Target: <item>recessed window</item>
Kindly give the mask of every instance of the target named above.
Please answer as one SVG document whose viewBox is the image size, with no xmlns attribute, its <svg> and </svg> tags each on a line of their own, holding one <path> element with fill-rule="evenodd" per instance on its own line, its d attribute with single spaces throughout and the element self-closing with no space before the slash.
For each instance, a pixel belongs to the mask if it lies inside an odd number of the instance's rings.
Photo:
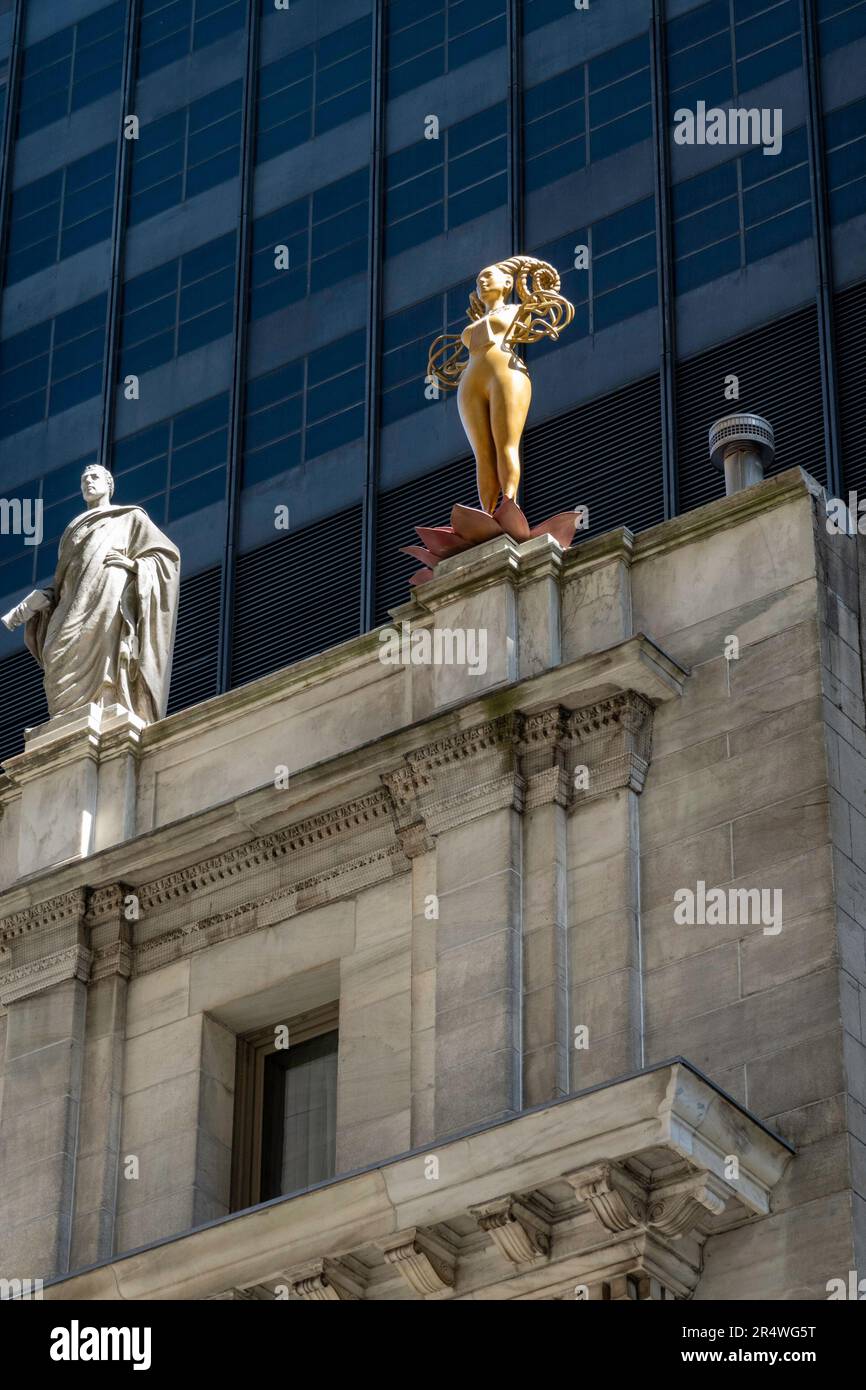
<svg viewBox="0 0 866 1390">
<path fill-rule="evenodd" d="M 335 1175 L 338 1029 L 338 1004 L 334 1002 L 295 1018 L 269 1026 L 238 1038 L 237 1055 L 231 1206 L 234 1211 L 292 1192 L 302 1191 Z"/>
</svg>

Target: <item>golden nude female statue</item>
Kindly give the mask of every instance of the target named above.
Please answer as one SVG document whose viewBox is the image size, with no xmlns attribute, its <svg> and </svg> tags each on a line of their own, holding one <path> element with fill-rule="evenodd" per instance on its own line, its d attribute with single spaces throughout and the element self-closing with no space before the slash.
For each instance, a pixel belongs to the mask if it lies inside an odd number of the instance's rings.
<svg viewBox="0 0 866 1390">
<path fill-rule="evenodd" d="M 518 346 L 547 336 L 555 340 L 573 318 L 575 307 L 559 294 L 561 282 L 558 272 L 548 263 L 522 254 L 481 269 L 469 303 L 469 323 L 460 335 L 441 334 L 430 347 L 427 372 L 446 388 L 458 387 L 458 412 L 476 460 L 478 493 L 483 510 L 492 515 L 499 497 L 515 501 L 520 479 L 519 447 L 531 400 L 531 384 L 527 368 L 517 352 Z M 508 302 L 515 287 L 518 302 Z"/>
</svg>

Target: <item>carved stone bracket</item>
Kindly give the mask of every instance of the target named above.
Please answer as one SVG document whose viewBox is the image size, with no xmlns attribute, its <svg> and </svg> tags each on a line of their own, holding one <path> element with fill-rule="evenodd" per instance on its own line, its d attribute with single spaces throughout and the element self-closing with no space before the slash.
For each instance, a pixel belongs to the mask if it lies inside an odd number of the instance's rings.
<svg viewBox="0 0 866 1390">
<path fill-rule="evenodd" d="M 550 1223 L 534 1210 L 531 1201 L 508 1195 L 497 1200 L 469 1208 L 482 1230 L 488 1233 L 501 1252 L 511 1264 L 520 1265 L 546 1258 L 550 1248 Z"/>
<path fill-rule="evenodd" d="M 690 1233 L 706 1215 L 717 1216 L 724 1212 L 729 1194 L 720 1179 L 706 1172 L 694 1173 L 679 1181 L 652 1186 L 642 1183 L 617 1165 L 603 1163 L 583 1171 L 564 1175 L 574 1190 L 579 1201 L 586 1203 L 605 1230 L 613 1234 L 641 1230 L 654 1231 L 673 1240 Z"/>
<path fill-rule="evenodd" d="M 432 1231 L 412 1228 L 380 1245 L 387 1264 L 394 1265 L 408 1287 L 415 1293 L 422 1297 L 444 1292 L 453 1287 L 455 1281 L 456 1255 L 449 1245 Z"/>
<path fill-rule="evenodd" d="M 364 1298 L 364 1283 L 358 1274 L 341 1261 L 333 1259 L 322 1259 L 314 1262 L 288 1277 L 291 1295 L 305 1301 L 358 1301 Z"/>
</svg>

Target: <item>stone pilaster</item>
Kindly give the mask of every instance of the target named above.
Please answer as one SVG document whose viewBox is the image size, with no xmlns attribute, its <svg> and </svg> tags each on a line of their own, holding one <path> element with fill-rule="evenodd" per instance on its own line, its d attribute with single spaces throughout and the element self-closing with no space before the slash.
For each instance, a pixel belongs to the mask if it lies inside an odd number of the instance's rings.
<svg viewBox="0 0 866 1390">
<path fill-rule="evenodd" d="M 398 832 L 435 845 L 435 881 L 430 908 L 435 935 L 435 1024 L 433 1132 L 436 1136 L 514 1113 L 521 1105 L 521 1045 L 522 781 L 516 756 L 521 716 L 509 715 L 471 728 L 408 755 L 402 768 L 384 778 L 394 799 Z M 427 887 L 434 883 L 432 863 L 426 864 Z M 433 969 L 432 957 L 424 958 L 428 969 Z"/>
<path fill-rule="evenodd" d="M 0 1199 L 0 1267 L 7 1278 L 46 1278 L 69 1271 L 73 1196 L 84 1046 L 86 991 L 92 957 L 85 938 L 85 891 L 74 890 L 1 920 L 0 999 L 7 1009 L 7 1034 L 2 1115 L 0 1119 L 0 1171 L 4 1174 Z"/>
<path fill-rule="evenodd" d="M 128 981 L 132 971 L 132 924 L 137 918 L 138 898 L 120 884 L 96 890 L 90 895 L 86 919 L 93 958 L 87 1001 L 86 1032 L 83 1060 L 81 1116 L 75 1179 L 75 1213 L 72 1231 L 72 1267 L 82 1267 L 109 1257 L 113 1253 L 117 1197 Z"/>
<path fill-rule="evenodd" d="M 645 700 L 630 691 L 574 712 L 567 721 L 566 737 L 571 806 L 567 830 L 568 860 L 569 982 L 571 1045 L 571 1089 L 576 1090 L 631 1071 L 642 1065 L 643 1031 L 641 969 L 639 855 L 639 797 L 648 769 L 651 750 L 652 710 Z"/>
</svg>

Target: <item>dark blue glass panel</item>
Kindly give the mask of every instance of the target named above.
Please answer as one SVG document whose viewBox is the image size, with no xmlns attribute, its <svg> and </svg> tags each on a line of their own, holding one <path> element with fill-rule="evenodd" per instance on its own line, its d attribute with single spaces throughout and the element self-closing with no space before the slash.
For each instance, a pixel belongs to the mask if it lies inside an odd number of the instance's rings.
<svg viewBox="0 0 866 1390">
<path fill-rule="evenodd" d="M 449 40 L 447 53 L 449 70 L 454 70 L 474 59 L 482 57 L 505 44 L 507 32 L 506 21 L 504 15 L 478 28 L 473 29 L 467 33 Z"/>
<path fill-rule="evenodd" d="M 310 270 L 310 288 L 313 293 L 357 274 L 364 274 L 367 269 L 367 249 L 365 241 L 361 241 L 313 261 Z"/>
<path fill-rule="evenodd" d="M 173 451 L 171 463 L 171 478 L 173 486 L 197 476 L 215 467 L 224 466 L 226 461 L 228 448 L 228 431 L 223 427 L 195 441 L 184 447 Z"/>
<path fill-rule="evenodd" d="M 193 47 L 198 50 L 242 28 L 245 21 L 244 13 L 245 7 L 241 0 L 235 0 L 210 14 L 205 13 L 204 0 L 200 0 L 197 10 Z"/>
<path fill-rule="evenodd" d="M 720 30 L 728 30 L 730 19 L 728 0 L 711 0 L 711 3 L 705 5 L 680 17 L 669 20 L 667 24 L 667 43 L 669 53 L 675 53 L 697 43 Z"/>
<path fill-rule="evenodd" d="M 829 197 L 831 219 L 834 225 L 866 212 L 866 179 L 861 179 L 831 191 Z"/>
<path fill-rule="evenodd" d="M 811 213 L 810 205 L 795 208 L 781 216 L 747 229 L 745 234 L 746 256 L 747 261 L 753 261 L 811 236 L 812 232 Z"/>
<path fill-rule="evenodd" d="M 396 67 L 436 46 L 441 46 L 445 39 L 445 6 L 441 3 L 422 16 L 415 16 L 414 20 L 406 19 L 400 24 L 388 8 L 388 58 L 390 67 Z"/>
<path fill-rule="evenodd" d="M 421 336 L 441 332 L 443 307 L 441 295 L 436 295 L 389 316 L 383 320 L 382 331 L 382 352 L 386 353 Z"/>
<path fill-rule="evenodd" d="M 597 256 L 619 245 L 655 230 L 655 222 L 654 199 L 648 198 L 594 224 L 593 230 L 593 253 Z"/>
<path fill-rule="evenodd" d="M 678 54 L 668 54 L 668 76 L 670 91 L 676 92 L 687 84 L 694 84 L 696 80 L 725 67 L 731 67 L 731 47 L 729 30 L 714 36 L 701 43 Z"/>
<path fill-rule="evenodd" d="M 443 75 L 445 63 L 443 48 L 437 47 L 419 57 L 389 71 L 388 80 L 388 97 L 393 99 L 409 91 L 413 91 L 423 84 Z"/>
<path fill-rule="evenodd" d="M 303 360 L 289 363 L 272 372 L 249 381 L 247 387 L 247 411 L 252 412 L 264 408 L 285 397 L 303 391 Z"/>
<path fill-rule="evenodd" d="M 126 282 L 124 289 L 124 313 L 127 315 L 157 299 L 176 292 L 177 287 L 179 260 L 175 259 Z"/>
<path fill-rule="evenodd" d="M 809 201 L 810 193 L 809 175 L 806 165 L 744 191 L 744 219 L 747 226 L 771 217 L 800 203 Z"/>
<path fill-rule="evenodd" d="M 236 250 L 236 233 L 232 232 L 207 243 L 185 254 L 182 259 L 181 274 L 181 283 L 184 287 L 217 271 L 233 268 Z"/>
<path fill-rule="evenodd" d="M 247 416 L 245 438 L 246 450 L 254 450 L 276 439 L 300 431 L 302 422 L 303 401 L 301 395 L 294 395 Z"/>
<path fill-rule="evenodd" d="M 9 595 L 32 584 L 34 561 L 33 547 L 29 547 L 21 553 L 18 557 L 0 565 L 0 594 Z M 4 546 L 0 551 L 0 559 L 5 560 L 7 544 L 14 538 L 8 537 L 3 537 Z"/>
<path fill-rule="evenodd" d="M 449 227 L 458 226 L 496 207 L 504 205 L 507 198 L 507 175 L 502 173 L 448 199 L 448 217 Z"/>
<path fill-rule="evenodd" d="M 223 428 L 228 423 L 229 397 L 227 392 L 224 392 L 179 414 L 174 418 L 173 431 L 173 446 L 175 450 L 183 447 L 203 436 Z"/>
<path fill-rule="evenodd" d="M 450 195 L 459 192 L 505 168 L 507 156 L 507 145 L 504 136 L 458 158 L 449 158 L 448 181 Z"/>
<path fill-rule="evenodd" d="M 448 154 L 451 159 L 506 133 L 506 104 L 502 102 L 456 124 L 448 130 Z"/>
<path fill-rule="evenodd" d="M 316 114 L 316 133 L 321 134 L 369 111 L 370 101 L 370 87 L 368 81 L 363 84 L 327 102 L 317 105 Z"/>
<path fill-rule="evenodd" d="M 113 471 L 119 475 L 130 468 L 137 467 L 146 462 L 167 456 L 169 447 L 169 421 L 163 421 L 158 424 L 127 438 L 116 441 L 113 447 Z"/>
<path fill-rule="evenodd" d="M 4 437 L 24 429 L 33 424 L 43 420 L 45 412 L 45 400 L 44 391 L 16 401 L 12 404 L 0 407 L 0 434 Z"/>
<path fill-rule="evenodd" d="M 121 362 L 121 375 L 135 374 L 140 375 L 172 359 L 174 355 L 174 329 L 150 338 L 134 346 L 124 345 Z"/>
<path fill-rule="evenodd" d="M 299 433 L 287 436 L 268 446 L 245 455 L 243 466 L 243 487 L 249 487 L 297 466 L 301 460 L 301 437 Z"/>
<path fill-rule="evenodd" d="M 591 159 L 597 160 L 609 157 L 651 136 L 652 132 L 652 121 L 651 108 L 648 106 L 592 131 L 590 138 Z"/>
<path fill-rule="evenodd" d="M 178 356 L 186 353 L 228 334 L 232 332 L 232 305 L 227 303 L 180 325 L 178 337 Z"/>
<path fill-rule="evenodd" d="M 751 57 L 737 62 L 737 77 L 739 92 L 745 92 L 801 65 L 802 61 L 802 50 L 800 36 L 798 34 Z"/>
<path fill-rule="evenodd" d="M 703 211 L 678 221 L 675 227 L 675 247 L 677 256 L 684 256 L 715 242 L 737 234 L 739 230 L 739 210 L 737 200 L 733 198 L 717 204 Z"/>
<path fill-rule="evenodd" d="M 584 93 L 584 66 L 578 66 L 527 90 L 524 96 L 524 119 L 527 125 L 550 113 L 575 103 L 582 105 Z"/>
<path fill-rule="evenodd" d="M 844 13 L 829 15 L 821 19 L 819 31 L 822 52 L 828 53 L 852 43 L 866 36 L 866 0 L 859 0 L 858 4 Z"/>
<path fill-rule="evenodd" d="M 674 217 L 677 218 L 737 194 L 737 182 L 736 161 L 731 160 L 693 178 L 674 185 L 672 189 L 672 209 Z"/>
<path fill-rule="evenodd" d="M 316 386 L 364 361 L 366 340 L 364 330 L 359 330 L 311 354 L 308 360 L 308 381 L 310 386 Z"/>
<path fill-rule="evenodd" d="M 102 385 L 102 363 L 91 366 L 83 371 L 52 384 L 50 395 L 49 414 L 57 414 L 83 401 L 99 395 Z"/>
<path fill-rule="evenodd" d="M 655 273 L 614 290 L 594 302 L 594 328 L 596 332 L 602 331 L 613 323 L 638 314 L 657 305 L 657 283 Z"/>
<path fill-rule="evenodd" d="M 308 460 L 364 436 L 364 405 L 359 405 L 306 430 L 305 445 L 305 455 Z"/>
<path fill-rule="evenodd" d="M 367 200 L 369 187 L 369 168 L 366 166 L 351 175 L 316 191 L 313 195 L 313 220 L 314 224 L 328 217 L 334 216 L 362 201 Z"/>
<path fill-rule="evenodd" d="M 591 60 L 588 65 L 589 93 L 597 92 L 601 88 L 609 84 L 615 83 L 649 65 L 649 36 L 644 34 Z"/>
<path fill-rule="evenodd" d="M 78 338 L 94 329 L 104 330 L 107 310 L 107 294 L 102 294 L 57 316 L 55 320 L 54 342 L 55 348 L 59 345 Z"/>
<path fill-rule="evenodd" d="M 307 401 L 307 422 L 316 422 L 363 400 L 364 393 L 365 373 L 364 367 L 359 367 L 332 379 L 324 385 L 309 390 Z"/>
<path fill-rule="evenodd" d="M 637 277 L 643 272 L 654 271 L 656 261 L 654 236 L 647 236 L 603 256 L 595 256 L 593 263 L 593 285 L 595 294 L 601 294 L 619 284 Z"/>
<path fill-rule="evenodd" d="M 312 256 L 316 258 L 349 242 L 366 237 L 368 221 L 366 201 L 337 216 L 314 225 L 312 237 Z"/>
<path fill-rule="evenodd" d="M 170 521 L 217 502 L 223 501 L 225 496 L 225 467 L 223 466 L 170 490 L 168 506 L 168 517 Z"/>
</svg>

